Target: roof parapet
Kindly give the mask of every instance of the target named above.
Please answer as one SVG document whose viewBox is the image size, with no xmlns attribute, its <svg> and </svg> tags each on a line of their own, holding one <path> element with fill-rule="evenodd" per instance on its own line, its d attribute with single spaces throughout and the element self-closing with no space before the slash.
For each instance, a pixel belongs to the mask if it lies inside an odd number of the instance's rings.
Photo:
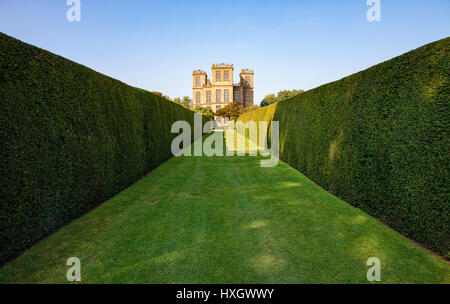
<svg viewBox="0 0 450 304">
<path fill-rule="evenodd" d="M 194 69 L 193 74 L 206 74 L 206 72 L 202 70 L 198 69 L 199 70 L 195 70 Z"/>
<path fill-rule="evenodd" d="M 217 64 L 213 64 L 212 66 L 212 69 L 217 68 L 233 68 L 233 64 L 230 64 L 221 63 Z"/>
<path fill-rule="evenodd" d="M 250 69 L 241 69 L 241 74 L 254 74 L 254 71 Z"/>
</svg>

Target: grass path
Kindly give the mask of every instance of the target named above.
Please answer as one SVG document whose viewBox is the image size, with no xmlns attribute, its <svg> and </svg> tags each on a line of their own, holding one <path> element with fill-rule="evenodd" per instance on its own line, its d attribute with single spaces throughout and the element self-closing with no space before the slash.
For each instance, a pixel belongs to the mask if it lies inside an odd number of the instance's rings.
<svg viewBox="0 0 450 304">
<path fill-rule="evenodd" d="M 404 237 L 357 209 L 328 193 L 282 161 L 275 168 L 260 168 L 259 163 L 260 157 L 185 157 L 173 158 L 133 185 L 88 214 L 70 224 L 41 242 L 0 270 L 0 283 L 66 283 L 66 260 L 73 256 L 81 258 L 82 283 L 366 283 L 366 260 L 373 256 L 380 258 L 382 283 L 450 283 L 450 266 Z M 144 203 L 158 201 L 155 206 Z"/>
</svg>

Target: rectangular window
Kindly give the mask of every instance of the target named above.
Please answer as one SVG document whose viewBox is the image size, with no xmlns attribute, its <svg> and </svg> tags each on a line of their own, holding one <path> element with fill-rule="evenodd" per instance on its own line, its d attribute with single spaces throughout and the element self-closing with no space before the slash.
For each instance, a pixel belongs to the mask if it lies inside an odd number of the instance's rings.
<svg viewBox="0 0 450 304">
<path fill-rule="evenodd" d="M 223 80 L 225 81 L 229 81 L 229 71 L 224 71 L 223 74 Z"/>
<path fill-rule="evenodd" d="M 196 92 L 196 104 L 200 104 L 201 102 L 201 92 Z"/>
<path fill-rule="evenodd" d="M 220 71 L 216 71 L 216 81 L 222 81 L 222 72 Z"/>
<path fill-rule="evenodd" d="M 195 79 L 195 85 L 196 87 L 200 87 L 201 85 L 201 78 L 200 76 L 196 76 Z"/>
<path fill-rule="evenodd" d="M 224 89 L 224 102 L 229 102 L 229 91 L 228 89 Z"/>
<path fill-rule="evenodd" d="M 251 101 L 251 91 L 246 91 L 245 94 L 245 101 L 247 102 Z"/>
<path fill-rule="evenodd" d="M 248 86 L 250 86 L 250 76 L 245 76 L 245 84 Z"/>
<path fill-rule="evenodd" d="M 222 90 L 218 89 L 216 91 L 216 103 L 222 102 L 221 101 L 221 91 Z"/>
<path fill-rule="evenodd" d="M 211 103 L 211 91 L 207 91 L 206 94 L 206 101 L 207 103 Z"/>
<path fill-rule="evenodd" d="M 239 97 L 240 93 L 239 90 L 235 90 L 234 93 L 234 102 L 239 103 Z"/>
</svg>

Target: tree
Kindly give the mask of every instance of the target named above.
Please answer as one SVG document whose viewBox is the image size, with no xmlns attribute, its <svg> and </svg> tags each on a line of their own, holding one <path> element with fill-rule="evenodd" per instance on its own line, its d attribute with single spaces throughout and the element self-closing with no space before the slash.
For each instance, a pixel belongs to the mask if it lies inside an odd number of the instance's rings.
<svg viewBox="0 0 450 304">
<path fill-rule="evenodd" d="M 290 98 L 295 96 L 303 92 L 302 90 L 294 90 L 290 91 L 288 90 L 284 90 L 279 92 L 278 91 L 277 97 L 278 101 Z"/>
<path fill-rule="evenodd" d="M 197 106 L 192 109 L 196 112 L 201 114 L 207 118 L 207 119 L 212 120 L 213 120 L 215 115 L 211 108 L 209 107 L 205 107 Z"/>
<path fill-rule="evenodd" d="M 275 94 L 268 94 L 270 95 L 266 95 L 262 101 L 261 100 L 260 106 L 263 107 L 276 102 L 277 100 L 277 96 L 276 98 Z"/>
<path fill-rule="evenodd" d="M 277 95 L 273 94 L 266 95 L 262 101 L 261 100 L 260 106 L 263 107 L 280 101 L 286 99 L 293 97 L 304 92 L 303 90 L 295 90 L 295 89 L 290 91 L 288 90 L 283 90 L 278 92 Z"/>
<path fill-rule="evenodd" d="M 191 107 L 191 101 L 192 101 L 188 96 L 184 96 L 181 102 L 181 103 L 184 107 L 189 108 Z"/>
<path fill-rule="evenodd" d="M 177 97 L 178 98 L 174 98 L 173 101 L 174 102 L 180 104 L 181 104 L 181 99 Z"/>
<path fill-rule="evenodd" d="M 242 111 L 242 110 L 238 104 L 233 102 L 229 104 L 223 108 L 216 111 L 216 116 L 218 116 L 230 119 L 231 120 L 235 120 L 241 115 Z"/>
</svg>

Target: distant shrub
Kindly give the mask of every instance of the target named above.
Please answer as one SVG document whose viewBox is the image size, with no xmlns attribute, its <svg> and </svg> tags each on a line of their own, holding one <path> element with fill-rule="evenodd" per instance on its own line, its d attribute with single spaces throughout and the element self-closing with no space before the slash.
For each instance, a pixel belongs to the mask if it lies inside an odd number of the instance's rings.
<svg viewBox="0 0 450 304">
<path fill-rule="evenodd" d="M 449 211 L 450 118 L 449 111 L 450 89 L 449 77 L 450 65 L 450 37 L 430 44 L 338 81 L 321 86 L 292 98 L 243 115 L 240 120 L 274 120 L 280 122 L 280 158 L 332 193 L 372 215 L 404 234 L 449 257 Z"/>
<path fill-rule="evenodd" d="M 0 262 L 9 259 L 30 246 L 36 241 L 83 214 L 128 186 L 171 157 L 171 142 L 176 134 L 171 134 L 171 123 L 178 120 L 193 122 L 193 112 L 153 94 L 132 87 L 73 62 L 0 33 L 0 173 Z"/>
</svg>

